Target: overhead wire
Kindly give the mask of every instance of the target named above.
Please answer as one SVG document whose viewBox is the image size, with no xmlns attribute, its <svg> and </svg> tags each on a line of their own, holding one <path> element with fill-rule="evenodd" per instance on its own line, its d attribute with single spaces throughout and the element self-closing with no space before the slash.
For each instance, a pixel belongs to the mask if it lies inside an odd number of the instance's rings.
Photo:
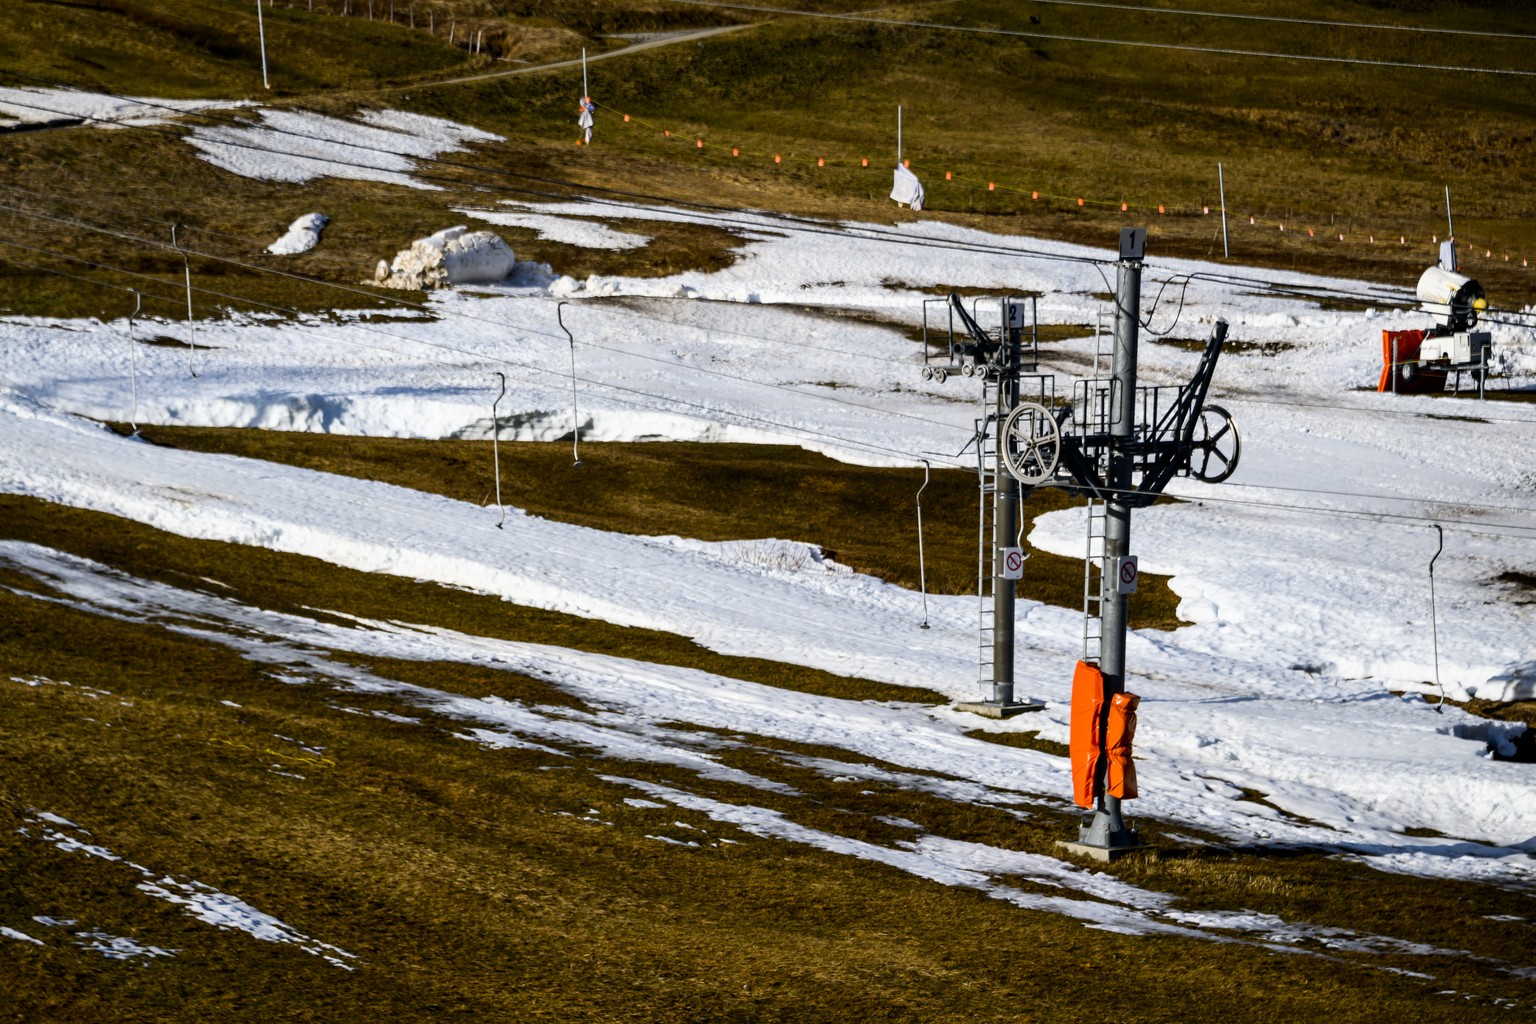
<svg viewBox="0 0 1536 1024">
<path fill-rule="evenodd" d="M 743 425 L 760 427 L 787 436 L 852 451 L 919 462 L 922 456 L 896 448 L 802 425 L 786 423 L 753 413 L 734 411 L 726 414 Z M 470 357 L 481 362 L 489 362 L 558 377 L 559 384 L 545 384 L 519 377 L 523 383 L 561 393 L 569 377 L 563 372 L 497 355 L 492 355 L 449 344 L 404 336 L 381 330 L 374 325 L 355 325 L 358 329 L 407 343 Z M 583 376 L 576 378 L 582 383 L 645 398 L 668 405 L 704 411 L 718 417 L 723 411 L 715 406 L 675 396 L 660 395 L 631 386 L 597 378 Z M 88 260 L 84 258 L 0 240 L 0 244 L 134 277 L 157 280 L 154 276 Z M 196 290 L 215 297 L 244 301 L 276 311 L 296 314 L 300 311 L 212 290 L 199 286 Z M 961 427 L 922 417 L 911 416 L 939 427 L 964 432 Z M 835 397 L 781 388 L 808 397 L 839 402 Z M 739 377 L 745 383 L 771 387 L 776 385 Z M 438 361 L 440 365 L 466 370 L 463 364 Z M 654 358 L 620 349 L 609 349 L 641 358 Z M 332 336 L 333 340 L 361 345 L 352 339 Z M 396 350 L 364 345 L 396 355 L 404 354 Z M 868 411 L 869 407 L 854 403 L 838 402 Z M 51 273 L 63 273 L 49 268 L 39 268 Z M 94 282 L 103 287 L 117 287 L 101 282 Z M 529 329 L 530 333 L 545 334 L 537 329 Z M 638 406 L 654 411 L 654 406 Z M 888 415 L 903 416 L 899 411 Z"/>
<path fill-rule="evenodd" d="M 1256 508 L 1354 520 L 1367 520 L 1388 523 L 1452 523 L 1463 533 L 1490 536 L 1509 536 L 1536 533 L 1536 527 L 1513 524 L 1491 524 L 1474 520 L 1366 510 L 1332 508 L 1263 500 L 1201 495 L 1182 500 Z M 886 446 L 803 427 L 794 427 L 748 414 L 730 414 L 740 419 L 792 432 L 791 437 L 808 435 L 831 447 L 898 457 L 921 464 L 925 458 Z M 395 335 L 368 324 L 360 328 L 398 340 L 470 357 L 479 363 L 490 362 L 560 377 L 560 384 L 543 384 L 519 377 L 523 383 L 559 392 L 568 378 L 564 373 L 502 357 L 476 352 L 455 346 Z M 707 409 L 718 416 L 719 409 L 597 379 L 580 377 L 582 383 L 625 393 L 614 397 L 622 404 L 654 411 L 657 406 L 636 403 L 630 395 L 669 405 L 681 405 Z M 1409 502 L 1423 500 L 1375 493 L 1243 484 L 1256 489 L 1377 500 Z M 155 278 L 64 254 L 40 250 L 5 241 L 6 246 L 30 250 L 137 277 Z M 1523 514 L 1536 514 L 1536 509 L 1455 501 L 1457 507 Z M 109 287 L 117 287 L 41 266 L 37 269 Z M 333 339 L 399 355 L 399 351 L 337 337 Z M 472 369 L 463 363 L 436 362 L 456 370 Z M 199 287 L 205 293 L 228 298 L 232 297 Z M 255 302 L 283 312 L 285 307 Z M 952 468 L 963 469 L 965 464 L 951 461 Z"/>
<path fill-rule="evenodd" d="M 1365 29 L 1370 30 L 1513 40 L 1536 40 L 1536 35 L 1499 31 L 1369 22 L 1360 22 L 1203 10 L 1178 7 L 1156 7 L 1106 2 L 1102 0 L 1031 0 L 1039 4 L 1065 7 L 1123 11 L 1140 14 L 1196 17 L 1268 23 L 1291 24 L 1316 27 Z"/>
<path fill-rule="evenodd" d="M 558 376 L 561 384 L 540 384 L 525 378 L 519 378 L 522 382 L 553 390 L 562 388 L 567 378 L 564 373 L 498 356 L 488 356 L 483 353 L 457 346 L 408 337 L 379 329 L 372 325 L 358 324 L 358 329 L 410 344 L 423 346 L 472 357 L 480 361 L 491 361 L 526 370 Z M 1330 489 L 1288 487 L 1259 484 L 1239 484 L 1243 486 L 1275 491 L 1378 500 L 1410 502 L 1424 500 L 1372 492 L 1339 491 Z M 159 281 L 151 275 L 127 270 L 69 255 L 35 248 L 8 241 L 0 241 L 3 245 L 74 261 L 98 269 L 108 270 L 153 281 Z M 1457 500 L 1450 503 L 1460 507 L 1491 511 L 1536 514 L 1536 509 L 1517 506 L 1498 505 Z M 37 269 L 105 287 L 115 287 L 96 280 L 33 264 L 24 264 Z M 280 312 L 297 313 L 297 310 L 255 300 L 245 299 L 253 304 Z M 1268 507 L 1302 509 L 1308 511 L 1329 511 L 1280 503 L 1250 502 Z M 215 297 L 233 299 L 244 298 L 198 286 L 196 290 Z M 636 390 L 620 388 L 664 402 L 675 402 L 673 398 Z M 593 378 L 580 377 L 581 382 L 600 387 L 614 387 L 608 382 Z M 819 436 L 832 438 L 868 447 L 868 443 L 819 432 Z M 394 355 L 404 354 L 395 349 L 364 345 Z M 462 363 L 442 363 L 454 369 L 470 369 Z M 355 344 L 362 343 L 332 335 L 331 340 Z M 1350 410 L 1350 407 L 1318 405 L 1313 407 Z M 168 301 L 176 301 L 180 296 L 155 296 Z M 1228 401 L 1248 402 L 1264 400 L 1237 398 Z M 897 453 L 896 449 L 874 446 L 887 453 Z M 1336 510 L 1352 515 L 1365 514 L 1347 510 Z M 1382 513 L 1400 518 L 1412 518 L 1396 514 Z M 1525 423 L 1527 420 L 1507 420 L 1513 423 Z M 1351 411 L 1370 412 L 1375 410 L 1356 410 Z M 1287 402 L 1274 404 L 1295 405 Z M 1197 500 L 1215 500 L 1202 497 Z M 1429 521 L 1429 517 L 1418 517 Z"/>
<path fill-rule="evenodd" d="M 509 169 L 448 160 L 438 156 L 414 157 L 418 162 L 505 178 L 527 180 L 575 191 L 576 195 L 548 193 L 502 185 L 509 192 L 567 201 L 576 198 L 601 205 L 626 205 L 618 201 L 584 193 L 598 192 L 627 199 L 691 208 L 713 214 L 710 221 L 750 230 L 794 230 L 802 233 L 847 238 L 850 232 L 830 226 L 825 220 L 767 211 L 750 211 L 688 199 L 585 184 L 569 180 L 533 175 Z M 915 237 L 901 232 L 860 224 L 857 235 L 912 247 L 1092 265 L 1114 263 L 1111 259 L 1074 255 L 1046 250 Z M 145 106 L 160 106 L 180 119 L 198 118 L 237 128 L 272 133 L 367 152 L 395 155 L 391 150 L 346 140 L 307 134 L 290 129 L 220 116 L 206 111 L 186 111 L 147 100 L 135 100 Z M 398 169 L 351 162 L 331 157 L 309 157 L 315 162 L 398 174 Z M 293 154 L 247 141 L 217 139 L 214 144 L 286 156 Z M 176 139 L 183 137 L 159 126 L 125 124 L 121 127 Z M 1 69 L 0 75 L 61 87 L 59 83 Z M 412 175 L 425 181 L 463 185 L 459 180 L 425 175 L 417 171 Z M 10 100 L 6 101 L 47 112 L 59 112 L 56 108 Z M 471 184 L 485 188 L 484 181 Z M 124 98 L 103 92 L 109 98 Z"/>
<path fill-rule="evenodd" d="M 664 365 L 670 369 L 684 369 L 690 372 L 728 379 L 751 385 L 784 391 L 805 397 L 868 411 L 879 411 L 888 415 L 959 431 L 953 424 L 906 412 L 885 410 L 818 391 L 810 391 L 695 364 L 685 363 L 637 351 L 631 348 L 587 340 L 583 343 L 590 347 Z M 89 230 L 95 230 L 113 237 L 159 248 L 166 248 L 163 243 L 136 237 L 83 222 L 32 212 L 0 203 L 0 209 Z M 322 285 L 331 284 L 322 280 L 183 247 L 188 254 L 260 272 L 266 272 Z M 493 320 L 452 311 L 440 311 L 424 304 L 411 303 L 417 308 L 498 327 L 510 327 L 553 339 L 563 337 L 546 330 L 526 324 Z M 335 285 L 348 291 L 361 292 L 358 288 Z M 599 309 L 599 314 L 610 314 L 614 311 Z M 708 328 L 692 327 L 703 332 Z M 67 258 L 67 254 L 53 254 Z M 674 326 L 684 326 L 667 321 Z"/>
<path fill-rule="evenodd" d="M 668 2 L 695 6 L 810 18 L 981 35 L 1198 53 L 1202 54 L 1402 69 L 1524 77 L 1536 77 L 1536 70 L 1499 68 L 1471 65 L 1455 65 L 1291 53 L 1073 35 L 1032 30 L 1018 30 L 872 17 L 855 13 L 819 12 L 713 0 L 666 0 Z"/>
<path fill-rule="evenodd" d="M 1250 278 L 1241 278 L 1234 275 L 1225 275 L 1207 274 L 1205 275 L 1184 275 L 1184 289 L 1187 289 L 1188 282 L 1196 277 L 1203 277 L 1214 281 L 1241 282 L 1251 287 L 1257 287 L 1276 292 L 1285 291 L 1291 294 L 1309 298 L 1319 298 L 1315 290 L 1298 289 L 1294 287 L 1286 288 L 1276 282 Z M 978 248 L 985 252 L 1048 259 L 1055 259 L 1093 265 L 1103 277 L 1102 264 L 1110 261 L 1074 257 L 1061 254 L 1033 252 L 1004 247 L 978 247 L 964 246 L 963 248 L 974 251 Z M 1367 294 L 1363 293 L 1345 293 L 1334 291 L 1333 296 L 1364 297 L 1374 301 L 1380 301 L 1384 298 L 1378 293 Z M 272 130 L 282 133 L 329 143 L 332 143 L 336 140 L 329 140 L 281 129 L 264 128 L 263 130 Z M 880 237 L 881 232 L 872 232 L 875 236 L 872 240 L 881 240 L 896 241 L 905 244 L 913 244 L 914 240 L 907 237 L 885 238 Z M 264 272 L 283 273 L 272 268 L 261 267 L 236 261 L 231 261 L 247 268 Z M 816 230 L 820 233 L 836 234 L 842 237 L 848 237 L 848 232 L 819 226 Z M 473 170 L 484 170 L 473 165 L 465 165 L 450 161 L 434 160 L 430 161 Z M 301 275 L 289 275 L 304 280 L 309 280 L 315 283 L 338 287 L 346 287 L 318 279 L 306 278 Z M 674 201 L 666 197 L 644 196 L 649 200 L 668 202 Z M 726 212 L 732 215 L 739 215 L 739 211 L 721 207 L 712 207 L 714 209 Z M 206 119 L 220 120 L 202 112 L 193 112 L 194 116 L 202 117 Z M 341 143 L 352 148 L 373 149 L 377 148 L 348 143 Z M 251 127 L 250 122 L 240 121 L 231 122 L 242 127 Z M 204 258 L 225 259 L 208 253 L 198 253 Z M 956 246 L 940 243 L 931 247 L 946 248 L 956 248 Z M 687 201 L 677 201 L 684 205 L 691 205 L 704 208 L 705 204 L 694 204 Z M 621 313 L 617 315 L 631 315 L 643 319 L 648 319 L 644 314 L 635 314 Z M 692 324 L 687 326 L 700 330 L 716 330 Z M 255 146 L 247 147 L 270 152 L 276 152 L 265 147 Z M 180 115 L 187 113 L 174 108 L 167 108 Z M 372 169 L 380 169 L 369 165 L 352 165 Z M 560 184 L 573 187 L 576 183 L 562 182 Z M 527 328 L 536 333 L 546 333 L 534 328 Z M 700 214 L 701 219 L 710 219 L 707 214 Z M 759 225 L 749 223 L 748 227 L 754 227 L 761 229 Z M 362 294 L 371 294 L 358 289 L 352 289 Z M 749 382 L 761 384 L 766 382 L 755 382 L 747 378 Z M 625 209 L 632 210 L 631 206 L 625 205 Z M 1166 334 L 1171 327 L 1160 333 Z M 604 200 L 597 199 L 591 201 L 604 202 Z M 915 244 L 930 244 L 925 242 L 918 242 Z M 220 143 L 224 144 L 239 145 L 236 143 Z M 330 161 L 344 164 L 344 161 Z M 794 220 L 804 220 L 801 218 L 790 218 Z M 1180 308 L 1182 310 L 1182 290 Z M 571 197 L 561 196 L 563 200 Z M 759 339 L 771 341 L 776 339 Z M 1174 321 L 1177 323 L 1177 313 Z M 662 322 L 677 323 L 662 320 Z M 230 119 L 223 119 L 228 123 Z M 649 318 L 659 320 L 662 318 Z M 37 109 L 49 109 L 40 107 Z M 1148 320 L 1150 324 L 1150 313 Z M 783 218 L 773 218 L 778 220 Z M 158 244 L 152 242 L 148 244 Z"/>
</svg>

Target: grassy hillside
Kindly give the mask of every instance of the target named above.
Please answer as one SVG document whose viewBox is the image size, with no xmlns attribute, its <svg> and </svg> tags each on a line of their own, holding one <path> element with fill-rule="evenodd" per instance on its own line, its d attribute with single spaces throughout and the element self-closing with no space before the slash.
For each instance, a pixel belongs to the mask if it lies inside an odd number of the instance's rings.
<svg viewBox="0 0 1536 1024">
<path fill-rule="evenodd" d="M 896 104 L 905 106 L 905 152 L 928 184 L 927 217 L 1105 245 L 1129 222 L 1150 226 L 1149 255 L 1221 256 L 1215 171 L 1224 162 L 1234 260 L 1412 283 L 1444 231 L 1444 187 L 1451 186 L 1467 266 L 1501 307 L 1536 301 L 1536 220 L 1527 183 L 1535 171 L 1536 78 L 1328 63 L 1073 42 L 1044 35 L 1478 68 L 1536 70 L 1536 13 L 1516 2 L 1331 5 L 1329 20 L 1492 30 L 1510 37 L 1438 35 L 972 0 L 892 9 L 881 17 L 1042 34 L 1039 38 L 791 17 L 660 2 L 538 5 L 394 0 L 374 0 L 374 21 L 355 0 L 266 7 L 274 89 L 261 91 L 253 21 L 239 4 L 166 0 L 69 5 L 28 0 L 0 10 L 0 85 L 52 82 L 129 94 L 253 99 L 342 114 L 379 104 L 437 114 L 500 133 L 509 140 L 423 169 L 445 192 L 324 181 L 297 188 L 237 178 L 198 161 L 169 128 L 116 132 L 73 129 L 0 139 L 11 203 L 159 240 L 179 220 L 202 250 L 251 255 L 297 214 L 322 207 L 336 219 L 322 254 L 285 264 L 332 281 L 354 283 L 414 235 L 464 217 L 447 211 L 484 193 L 527 198 L 594 187 L 707 202 L 876 219 L 912 217 L 887 201 Z M 534 63 L 624 46 L 609 33 L 670 30 L 750 20 L 743 31 L 592 63 L 592 92 L 600 104 L 598 146 L 574 146 L 579 69 L 521 73 Z M 120 299 L 33 269 L 37 265 L 120 286 L 122 277 L 9 248 L 0 252 L 10 308 L 59 312 L 120 305 Z M 208 311 L 257 301 L 323 307 L 325 295 L 210 265 Z M 72 251 L 169 280 L 180 259 L 124 239 L 66 234 Z M 529 240 L 526 254 L 580 274 L 591 258 Z M 464 25 L 525 49 L 468 52 Z M 9 218 L 0 239 L 26 244 L 38 221 Z M 1232 11 L 1294 17 L 1291 5 L 1263 0 Z M 501 76 L 432 87 L 432 81 L 495 73 Z"/>
<path fill-rule="evenodd" d="M 1044 854 L 1074 823 L 1053 805 L 981 806 L 913 785 L 854 783 L 807 766 L 806 756 L 868 771 L 868 756 L 743 734 L 677 730 L 675 742 L 780 785 L 773 791 L 700 776 L 685 767 L 612 757 L 575 741 L 541 749 L 489 749 L 463 739 L 464 724 L 397 694 L 364 692 L 342 681 L 360 672 L 475 698 L 491 696 L 557 717 L 601 713 L 549 684 L 487 666 L 350 657 L 330 675 L 313 662 L 302 683 L 219 642 L 220 624 L 103 618 L 52 600 L 49 585 L 0 568 L 0 710 L 0 819 L 0 922 L 45 944 L 1 937 L 7 1020 L 436 1021 L 450 1020 L 1079 1021 L 1513 1020 L 1528 1015 L 1528 981 L 1506 975 L 1499 965 L 1531 962 L 1528 897 L 1464 883 L 1375 874 L 1319 851 L 1266 846 L 1200 847 L 1141 822 L 1159 853 L 1112 867 L 1123 880 L 1176 897 L 1182 910 L 1237 909 L 1470 952 L 1467 956 L 1422 955 L 1407 945 L 1378 953 L 1308 943 L 1296 952 L 1186 938 L 1120 935 L 838 854 L 739 831 L 686 808 L 637 805 L 621 776 L 769 809 L 835 837 L 890 846 L 912 834 L 901 820 L 952 839 Z M 93 558 L 126 573 L 297 615 L 401 615 L 414 622 L 562 643 L 559 623 L 521 621 L 498 600 L 337 569 L 314 560 L 180 538 L 109 517 L 9 497 L 0 501 L 0 534 Z M 138 865 L 158 877 L 212 886 L 353 957 L 346 972 L 299 948 L 216 928 L 142 892 Z M 109 961 L 90 948 L 90 935 L 127 938 L 174 954 Z M 81 839 L 123 861 L 58 847 L 47 831 Z M 740 659 L 716 659 L 715 670 L 753 670 Z M 48 823 L 41 812 L 67 819 L 90 834 Z"/>
</svg>

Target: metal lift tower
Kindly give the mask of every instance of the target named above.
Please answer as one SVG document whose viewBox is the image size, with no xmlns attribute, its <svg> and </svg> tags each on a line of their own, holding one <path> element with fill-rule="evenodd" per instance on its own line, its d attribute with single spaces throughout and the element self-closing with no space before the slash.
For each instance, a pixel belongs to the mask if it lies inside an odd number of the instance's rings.
<svg viewBox="0 0 1536 1024">
<path fill-rule="evenodd" d="M 1023 362 L 1006 329 L 999 331 L 995 345 L 952 295 L 948 304 L 961 318 L 971 341 L 957 343 L 952 328 L 949 366 L 925 366 L 924 376 L 938 381 L 956 370 L 970 376 L 985 372 L 988 408 L 976 427 L 983 498 L 992 493 L 993 522 L 987 524 L 984 499 L 982 538 L 990 537 L 993 556 L 991 623 L 983 614 L 982 645 L 992 650 L 991 699 L 959 706 L 996 717 L 1029 707 L 1013 699 L 1013 590 L 1009 552 L 1018 553 L 1018 500 L 1038 486 L 1058 486 L 1088 500 L 1088 546 L 1085 560 L 1083 656 L 1074 682 L 1073 733 L 1074 798 L 1094 813 L 1071 848 L 1107 860 L 1137 847 L 1136 834 L 1124 821 L 1120 800 L 1136 795 L 1130 752 L 1136 697 L 1125 693 L 1127 602 L 1137 583 L 1137 560 L 1130 553 L 1131 511 L 1151 504 L 1176 475 L 1219 484 L 1236 470 L 1241 444 L 1231 416 L 1205 400 L 1227 331 L 1225 320 L 1217 322 L 1194 375 L 1186 386 L 1138 387 L 1139 302 L 1146 230 L 1124 229 L 1120 237 L 1111 377 L 1076 381 L 1070 403 L 1056 403 L 1052 376 L 1022 374 Z"/>
</svg>

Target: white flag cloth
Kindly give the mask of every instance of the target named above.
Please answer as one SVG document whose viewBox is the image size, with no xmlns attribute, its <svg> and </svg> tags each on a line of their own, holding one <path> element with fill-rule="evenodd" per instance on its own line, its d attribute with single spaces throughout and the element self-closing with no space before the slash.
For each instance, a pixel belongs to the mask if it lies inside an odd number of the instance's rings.
<svg viewBox="0 0 1536 1024">
<path fill-rule="evenodd" d="M 587 143 L 591 142 L 594 124 L 594 114 L 595 106 L 589 97 L 584 97 L 580 104 L 580 116 L 577 124 L 584 130 L 584 138 Z"/>
<path fill-rule="evenodd" d="M 913 211 L 920 211 L 924 200 L 924 190 L 918 178 L 907 167 L 896 165 L 893 186 L 890 198 L 898 203 L 909 205 Z"/>
</svg>

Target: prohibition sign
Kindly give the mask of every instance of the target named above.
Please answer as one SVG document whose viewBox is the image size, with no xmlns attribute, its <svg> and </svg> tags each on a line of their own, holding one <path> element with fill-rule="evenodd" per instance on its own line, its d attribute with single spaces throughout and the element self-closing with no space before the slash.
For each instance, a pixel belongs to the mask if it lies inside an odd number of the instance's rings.
<svg viewBox="0 0 1536 1024">
<path fill-rule="evenodd" d="M 1022 571 L 1023 563 L 1022 553 L 1017 549 L 1012 549 L 1007 552 L 1005 563 L 1005 568 L 1008 573 L 1019 573 Z"/>
<path fill-rule="evenodd" d="M 1116 560 L 1117 590 L 1118 594 L 1128 594 L 1136 592 L 1138 585 L 1138 565 L 1136 556 L 1128 556 Z"/>
</svg>

